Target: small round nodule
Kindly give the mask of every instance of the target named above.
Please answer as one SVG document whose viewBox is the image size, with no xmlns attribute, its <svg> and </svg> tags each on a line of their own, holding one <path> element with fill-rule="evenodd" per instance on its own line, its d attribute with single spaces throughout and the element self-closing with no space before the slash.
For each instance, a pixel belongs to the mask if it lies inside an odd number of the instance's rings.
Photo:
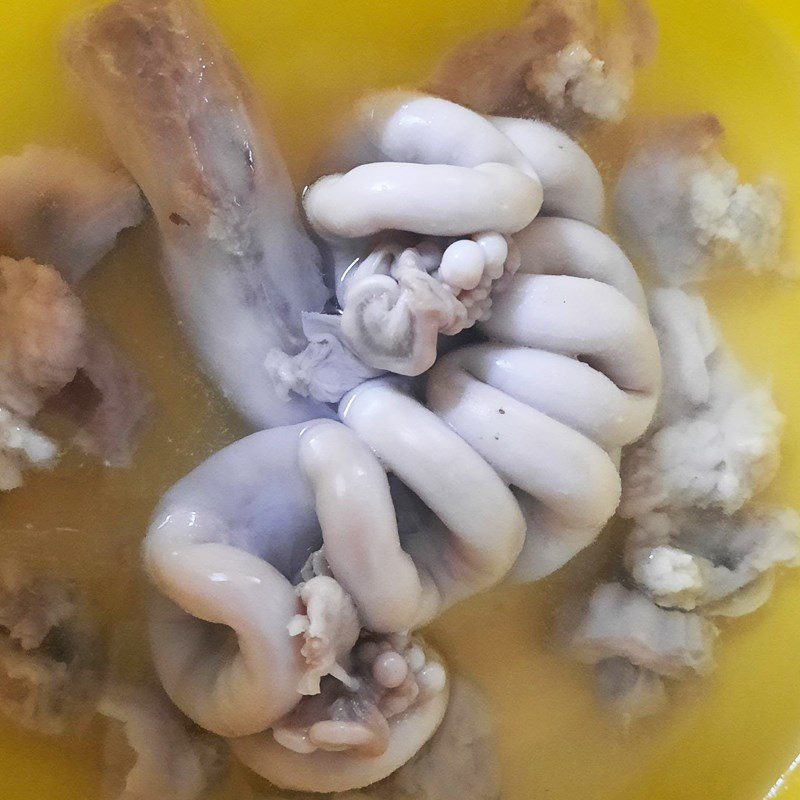
<svg viewBox="0 0 800 800">
<path fill-rule="evenodd" d="M 389 651 L 378 656 L 373 663 L 372 671 L 374 679 L 381 685 L 389 689 L 393 689 L 399 687 L 405 680 L 408 674 L 408 665 L 404 657 L 395 651 Z"/>
<path fill-rule="evenodd" d="M 446 685 L 447 681 L 446 671 L 442 665 L 436 662 L 428 662 L 424 668 L 417 673 L 417 680 L 421 693 L 426 696 L 433 696 L 443 691 Z"/>
<path fill-rule="evenodd" d="M 494 281 L 502 276 L 507 258 L 509 254 L 509 247 L 506 238 L 500 234 L 493 232 L 477 235 L 474 240 L 481 248 L 484 254 L 484 258 L 486 263 L 486 271 Z"/>
<path fill-rule="evenodd" d="M 446 283 L 464 290 L 474 289 L 480 283 L 485 267 L 484 249 L 476 242 L 468 239 L 463 239 L 453 243 L 444 252 L 439 269 L 440 276 Z"/>
<path fill-rule="evenodd" d="M 422 648 L 417 645 L 413 645 L 409 650 L 407 654 L 407 662 L 411 670 L 416 673 L 424 667 L 426 662 L 426 657 Z"/>
</svg>

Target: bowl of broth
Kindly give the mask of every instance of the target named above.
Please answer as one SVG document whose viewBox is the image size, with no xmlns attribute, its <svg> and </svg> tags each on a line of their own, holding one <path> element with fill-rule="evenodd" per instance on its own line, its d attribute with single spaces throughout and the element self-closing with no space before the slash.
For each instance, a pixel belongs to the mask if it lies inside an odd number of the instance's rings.
<svg viewBox="0 0 800 800">
<path fill-rule="evenodd" d="M 547 578 L 529 583 L 505 584 L 460 602 L 425 625 L 424 634 L 452 671 L 479 688 L 491 712 L 503 800 L 530 798 L 620 800 L 646 798 L 744 800 L 800 795 L 800 780 L 792 777 L 800 742 L 800 683 L 796 680 L 795 652 L 800 645 L 800 585 L 791 569 L 779 575 L 770 600 L 754 614 L 718 621 L 713 674 L 677 683 L 663 712 L 625 726 L 598 708 L 590 671 L 559 649 L 552 619 L 570 596 L 604 581 L 618 559 L 623 526 L 615 523 L 592 545 Z M 151 395 L 151 407 L 129 467 L 110 469 L 78 448 L 66 447 L 55 469 L 27 474 L 24 486 L 0 495 L 0 544 L 2 555 L 63 577 L 79 588 L 119 680 L 135 683 L 152 672 L 147 620 L 150 591 L 139 553 L 154 510 L 167 489 L 202 462 L 253 431 L 198 366 L 161 277 L 158 226 L 149 220 L 121 234 L 112 252 L 74 289 L 86 308 L 127 355 Z M 359 99 L 378 90 L 423 86 L 444 53 L 485 31 L 519 23 L 529 4 L 523 0 L 373 3 L 362 0 L 297 0 L 293 3 L 205 0 L 206 11 L 250 79 L 296 187 L 312 182 L 319 157 Z M 725 128 L 723 155 L 738 168 L 743 183 L 769 174 L 781 185 L 784 208 L 783 259 L 800 264 L 800 11 L 774 0 L 711 0 L 700 5 L 684 0 L 651 0 L 660 33 L 654 59 L 637 72 L 626 121 L 581 131 L 579 140 L 611 187 L 627 157 L 631 120 L 713 113 Z M 16 153 L 29 142 L 74 150 L 101 161 L 113 158 L 112 146 L 66 73 L 59 45 L 65 27 L 91 7 L 79 0 L 6 1 L 0 39 L 0 154 Z M 691 289 L 702 296 L 730 349 L 749 375 L 769 383 L 775 404 L 784 416 L 780 469 L 760 500 L 781 506 L 800 508 L 800 314 L 800 287 L 782 275 L 723 269 Z M 5 800 L 88 800 L 104 796 L 105 726 L 98 718 L 60 736 L 41 736 L 0 715 L 0 789 Z M 280 793 L 237 764 L 201 795 L 210 798 L 280 797 Z M 44 428 L 58 435 L 59 422 L 47 417 Z"/>
</svg>

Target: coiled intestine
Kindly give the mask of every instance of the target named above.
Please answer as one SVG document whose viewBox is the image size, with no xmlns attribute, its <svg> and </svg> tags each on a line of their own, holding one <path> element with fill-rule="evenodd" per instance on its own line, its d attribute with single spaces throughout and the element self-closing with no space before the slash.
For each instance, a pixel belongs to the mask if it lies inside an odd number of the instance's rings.
<svg viewBox="0 0 800 800">
<path fill-rule="evenodd" d="M 308 223 L 326 239 L 335 288 L 335 313 L 322 313 L 318 278 L 308 278 L 308 239 L 297 249 L 253 226 L 257 219 L 289 228 L 294 241 L 303 239 L 276 175 L 284 174 L 275 150 L 257 141 L 249 100 L 223 49 L 193 6 L 183 0 L 119 0 L 81 28 L 71 58 L 113 135 L 119 154 L 149 198 L 169 246 L 166 269 L 175 300 L 193 317 L 189 332 L 231 399 L 262 427 L 296 419 L 300 424 L 258 432 L 216 454 L 168 491 L 155 515 L 145 544 L 145 566 L 156 588 L 151 617 L 153 659 L 168 695 L 197 724 L 229 738 L 239 758 L 283 787 L 330 792 L 362 786 L 384 777 L 413 755 L 434 732 L 447 706 L 447 681 L 437 655 L 408 634 L 459 600 L 488 588 L 509 575 L 532 580 L 555 570 L 595 537 L 619 503 L 618 451 L 648 426 L 659 391 L 659 357 L 638 281 L 628 258 L 596 227 L 602 218 L 602 181 L 587 155 L 563 134 L 540 122 L 482 117 L 444 100 L 405 93 L 381 94 L 364 102 L 359 120 L 331 157 L 336 174 L 313 184 L 303 196 Z M 302 327 L 310 341 L 305 351 L 285 348 L 277 331 L 299 329 L 292 313 L 307 287 L 309 291 Z M 276 280 L 276 257 L 284 302 L 254 302 L 254 275 L 267 290 Z M 155 76 L 174 127 L 148 113 L 153 95 L 148 75 Z M 189 263 L 211 291 L 196 308 L 190 286 Z M 155 52 L 126 30 L 163 28 Z M 247 331 L 245 360 L 230 333 L 241 323 Z M 248 173 L 223 179 L 223 170 L 244 157 Z M 199 145 L 181 162 L 187 132 Z M 165 186 L 179 164 L 180 192 Z M 288 394 L 287 410 L 275 405 L 278 393 Z M 257 370 L 259 347 L 270 369 Z M 269 382 L 276 391 L 259 400 Z M 300 401 L 298 390 L 319 402 Z"/>
</svg>

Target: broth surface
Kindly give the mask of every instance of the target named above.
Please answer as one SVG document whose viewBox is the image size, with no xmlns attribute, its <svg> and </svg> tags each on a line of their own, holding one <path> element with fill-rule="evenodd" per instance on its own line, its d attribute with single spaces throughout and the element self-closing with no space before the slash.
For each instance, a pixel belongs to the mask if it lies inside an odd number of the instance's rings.
<svg viewBox="0 0 800 800">
<path fill-rule="evenodd" d="M 627 733 L 599 714 L 590 690 L 589 673 L 552 650 L 547 640 L 548 622 L 558 598 L 571 588 L 590 585 L 612 532 L 601 543 L 551 580 L 533 586 L 498 590 L 455 609 L 432 625 L 431 636 L 455 669 L 475 679 L 487 693 L 497 714 L 505 800 L 756 800 L 763 797 L 800 750 L 800 687 L 796 655 L 800 650 L 800 573 L 784 575 L 769 606 L 743 621 L 722 622 L 717 671 L 709 680 L 677 686 L 670 712 Z M 247 432 L 194 368 L 159 277 L 154 232 L 148 228 L 123 234 L 122 245 L 80 288 L 95 316 L 105 322 L 145 375 L 157 407 L 130 471 L 110 471 L 72 452 L 52 474 L 30 474 L 24 489 L 0 496 L 0 553 L 20 553 L 33 563 L 52 565 L 81 582 L 110 639 L 116 670 L 135 678 L 147 665 L 143 625 L 144 588 L 138 573 L 138 546 L 157 498 L 169 485 L 211 453 Z M 339 117 L 366 89 L 420 82 L 443 51 L 471 33 L 516 20 L 526 0 L 207 0 L 207 4 L 264 99 L 298 185 Z M 658 61 L 638 79 L 636 108 L 649 114 L 714 110 L 728 128 L 727 153 L 748 177 L 773 172 L 788 189 L 790 255 L 800 264 L 800 73 L 789 44 L 769 31 L 743 0 L 653 0 L 664 33 Z M 105 153 L 96 125 L 66 86 L 57 56 L 57 38 L 66 19 L 85 3 L 74 0 L 3 0 L 0 21 L 0 153 L 15 152 L 27 142 L 67 145 L 88 153 Z M 800 507 L 800 288 L 778 279 L 733 275 L 702 287 L 733 349 L 756 375 L 772 375 L 777 404 L 788 415 L 783 467 L 769 499 Z M 67 741 L 31 737 L 0 721 L 0 796 L 5 800 L 93 800 L 100 797 L 101 745 L 97 730 Z M 601 147 L 605 167 L 613 173 L 614 148 Z"/>
</svg>

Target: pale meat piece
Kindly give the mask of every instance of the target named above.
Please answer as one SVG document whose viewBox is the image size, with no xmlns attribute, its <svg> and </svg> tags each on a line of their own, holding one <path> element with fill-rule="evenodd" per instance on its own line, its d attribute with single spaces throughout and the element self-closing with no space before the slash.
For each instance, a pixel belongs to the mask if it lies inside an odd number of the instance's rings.
<svg viewBox="0 0 800 800">
<path fill-rule="evenodd" d="M 716 616 L 732 618 L 745 616 L 761 608 L 771 597 L 776 581 L 775 570 L 767 570 L 754 580 L 721 600 L 704 607 L 703 612 L 706 616 Z M 788 566 L 797 566 L 797 564 L 791 564 Z"/>
<path fill-rule="evenodd" d="M 700 297 L 692 297 L 677 289 L 657 289 L 650 296 L 650 311 L 662 354 L 664 395 L 655 421 L 646 436 L 625 451 L 622 463 L 622 497 L 619 514 L 631 518 L 655 510 L 682 508 L 719 508 L 728 514 L 738 510 L 770 482 L 778 467 L 783 416 L 776 408 L 768 385 L 750 381 L 720 340 L 705 304 Z"/>
<path fill-rule="evenodd" d="M 125 355 L 114 345 L 106 334 L 95 326 L 89 326 L 86 331 L 82 360 L 76 379 L 57 396 L 50 405 L 57 412 L 68 413 L 78 426 L 73 442 L 84 451 L 102 460 L 108 467 L 128 467 L 151 406 L 151 399 L 137 371 Z"/>
<path fill-rule="evenodd" d="M 86 319 L 78 299 L 53 268 L 40 265 L 29 259 L 20 262 L 0 256 L 0 406 L 26 420 L 32 418 L 40 409 L 45 400 L 59 391 L 75 377 L 83 355 Z"/>
<path fill-rule="evenodd" d="M 0 637 L 0 713 L 8 720 L 25 729 L 47 735 L 59 735 L 65 733 L 69 727 L 73 702 L 71 686 L 70 670 L 67 664 L 38 651 L 26 652 L 13 645 L 5 637 Z"/>
<path fill-rule="evenodd" d="M 642 668 L 666 677 L 677 678 L 692 672 L 703 675 L 710 672 L 714 665 L 712 651 L 716 630 L 713 624 L 700 615 L 662 609 L 643 593 L 628 589 L 618 583 L 606 583 L 597 587 L 574 623 L 568 639 L 568 647 L 579 662 L 595 664 L 610 658 L 621 657 Z"/>
<path fill-rule="evenodd" d="M 98 710 L 107 720 L 105 750 L 105 796 L 112 800 L 196 800 L 224 767 L 222 742 L 191 730 L 191 725 L 160 690 L 119 685 L 110 687 L 99 700 Z"/>
<path fill-rule="evenodd" d="M 740 182 L 738 170 L 719 153 L 724 130 L 718 119 L 710 114 L 673 119 L 660 123 L 630 155 L 621 173 L 614 197 L 614 220 L 626 249 L 652 267 L 660 280 L 673 286 L 704 279 L 714 267 L 737 265 L 752 273 L 773 269 L 786 270 L 780 255 L 783 227 L 783 198 L 779 187 L 769 178 L 754 184 Z"/>
<path fill-rule="evenodd" d="M 668 701 L 663 679 L 654 672 L 639 667 L 622 657 L 614 657 L 598 662 L 594 668 L 595 689 L 599 702 L 626 725 L 640 719 L 657 714 L 665 709 Z"/>
<path fill-rule="evenodd" d="M 27 423 L 4 409 L 0 408 L 0 492 L 16 489 L 23 484 L 23 472 L 27 469 L 47 470 L 54 465 L 58 455 L 58 449 L 55 443 L 46 436 L 30 427 Z"/>
<path fill-rule="evenodd" d="M 663 377 L 662 390 L 653 424 L 654 428 L 691 416 L 698 408 L 707 405 L 711 396 L 713 364 L 721 346 L 719 333 L 702 297 L 671 288 L 659 288 L 650 292 L 648 299 L 651 322 L 658 338 Z"/>
<path fill-rule="evenodd" d="M 90 716 L 95 695 L 99 687 L 101 663 L 99 645 L 86 621 L 72 587 L 55 578 L 36 576 L 14 562 L 0 563 L 0 713 L 23 728 L 50 735 L 59 735 L 84 724 Z"/>
<path fill-rule="evenodd" d="M 33 576 L 18 561 L 8 560 L 0 563 L 0 627 L 6 631 L 8 636 L 25 650 L 38 648 L 53 628 L 63 624 L 77 613 L 77 607 L 73 591 L 63 581 L 47 576 Z"/>
<path fill-rule="evenodd" d="M 644 1 L 628 0 L 622 3 L 621 19 L 608 25 L 601 23 L 596 0 L 543 0 L 532 5 L 525 19 L 514 27 L 489 32 L 466 42 L 446 57 L 435 72 L 429 86 L 430 91 L 483 113 L 542 119 L 574 132 L 596 121 L 618 122 L 624 117 L 632 94 L 635 70 L 651 59 L 657 46 L 657 22 Z"/>
<path fill-rule="evenodd" d="M 689 510 L 647 514 L 640 518 L 625 543 L 625 566 L 639 586 L 660 606 L 685 610 L 699 609 L 708 614 L 738 615 L 752 611 L 768 599 L 771 585 L 758 584 L 757 605 L 752 597 L 746 608 L 740 605 L 743 591 L 780 566 L 797 566 L 800 558 L 800 518 L 794 510 L 757 506 L 729 516 L 716 511 Z M 730 605 L 724 602 L 731 599 L 738 601 L 739 613 L 733 613 Z"/>
<path fill-rule="evenodd" d="M 634 517 L 649 511 L 671 508 L 719 508 L 728 513 L 736 512 L 771 481 L 777 471 L 783 417 L 776 409 L 769 390 L 766 386 L 749 386 L 736 368 L 715 375 L 717 386 L 708 405 L 699 409 L 694 415 L 680 419 L 653 432 L 626 452 L 622 466 L 623 494 L 619 512 L 626 517 Z"/>
<path fill-rule="evenodd" d="M 144 204 L 137 186 L 125 172 L 105 169 L 86 157 L 65 149 L 29 145 L 20 155 L 0 157 L 0 253 L 17 259 L 32 258 L 39 263 L 53 265 L 70 284 L 78 281 L 112 249 L 120 232 L 141 223 L 144 216 Z"/>
<path fill-rule="evenodd" d="M 137 435 L 149 409 L 149 399 L 134 369 L 109 341 L 107 336 L 89 323 L 78 299 L 64 280 L 52 267 L 40 265 L 29 259 L 21 261 L 0 257 L 0 488 L 9 490 L 20 486 L 25 466 L 44 468 L 52 465 L 57 455 L 56 445 L 31 428 L 29 423 L 43 407 L 70 418 L 78 425 L 74 442 L 86 452 L 95 455 L 111 466 L 126 466 L 129 462 Z"/>
</svg>

